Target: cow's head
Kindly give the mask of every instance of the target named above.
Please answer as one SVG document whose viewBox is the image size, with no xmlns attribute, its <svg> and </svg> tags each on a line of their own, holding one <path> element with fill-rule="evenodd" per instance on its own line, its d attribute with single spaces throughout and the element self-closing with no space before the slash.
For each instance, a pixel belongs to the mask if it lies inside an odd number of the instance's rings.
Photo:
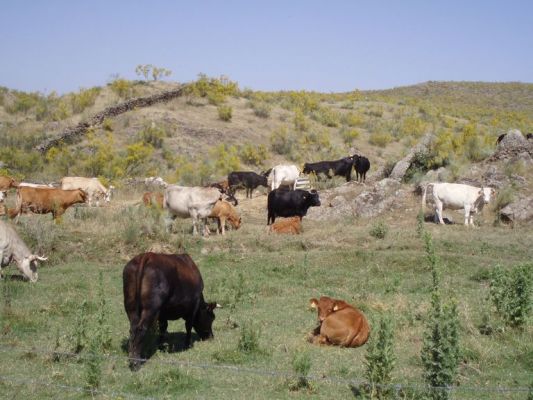
<svg viewBox="0 0 533 400">
<path fill-rule="evenodd" d="M 0 191 L 0 203 L 5 201 L 5 200 L 7 196 L 7 191 Z"/>
<path fill-rule="evenodd" d="M 487 187 L 482 187 L 480 190 L 479 195 L 482 199 L 484 204 L 488 204 L 490 200 L 491 196 L 493 196 L 495 195 L 495 191 L 493 188 Z"/>
<path fill-rule="evenodd" d="M 85 203 L 87 200 L 88 196 L 87 192 L 81 189 L 77 189 L 76 203 L 77 202 Z"/>
<path fill-rule="evenodd" d="M 230 215 L 228 219 L 228 220 L 234 229 L 239 229 L 241 225 L 242 219 L 241 217 L 234 215 Z"/>
<path fill-rule="evenodd" d="M 310 190 L 312 191 L 308 192 L 304 195 L 304 199 L 309 206 L 320 206 L 321 204 L 318 192 L 315 190 Z"/>
<path fill-rule="evenodd" d="M 202 340 L 205 340 L 213 338 L 212 325 L 215 318 L 214 309 L 222 307 L 217 302 L 208 303 L 202 302 L 197 312 L 196 317 L 193 323 L 193 327 Z"/>
<path fill-rule="evenodd" d="M 26 277 L 32 282 L 36 282 L 38 279 L 38 273 L 37 271 L 38 261 L 46 261 L 47 258 L 32 254 L 28 256 L 23 258 L 19 265 L 20 269 L 24 275 Z"/>
<path fill-rule="evenodd" d="M 319 322 L 322 323 L 330 314 L 334 312 L 335 300 L 331 298 L 326 296 L 322 296 L 319 300 L 313 297 L 310 301 L 310 307 L 316 309 L 317 309 L 318 317 Z"/>
</svg>

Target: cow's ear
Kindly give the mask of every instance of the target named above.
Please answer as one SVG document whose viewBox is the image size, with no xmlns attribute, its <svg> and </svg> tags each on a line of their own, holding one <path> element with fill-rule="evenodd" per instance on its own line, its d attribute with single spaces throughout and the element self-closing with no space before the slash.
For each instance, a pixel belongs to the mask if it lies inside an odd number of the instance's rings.
<svg viewBox="0 0 533 400">
<path fill-rule="evenodd" d="M 211 311 L 212 311 L 216 308 L 221 308 L 221 307 L 218 303 L 214 302 L 212 302 L 207 304 L 207 309 Z"/>
<path fill-rule="evenodd" d="M 316 309 L 318 305 L 318 300 L 314 298 L 310 299 L 309 307 L 310 306 L 312 308 Z"/>
<path fill-rule="evenodd" d="M 333 311 L 337 311 L 339 308 L 339 307 L 338 303 L 335 303 L 333 307 Z"/>
</svg>

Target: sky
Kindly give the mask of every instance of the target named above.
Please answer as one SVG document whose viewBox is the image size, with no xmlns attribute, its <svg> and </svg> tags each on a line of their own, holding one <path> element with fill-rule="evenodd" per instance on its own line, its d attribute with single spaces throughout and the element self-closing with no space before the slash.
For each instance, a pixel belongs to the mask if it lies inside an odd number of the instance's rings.
<svg viewBox="0 0 533 400">
<path fill-rule="evenodd" d="M 169 80 L 181 82 L 194 80 L 200 72 L 215 77 L 225 75 L 239 83 L 239 87 L 257 90 L 310 90 L 328 92 L 390 88 L 428 81 L 510 81 L 533 82 L 533 1 L 424 0 L 356 1 L 273 0 L 267 1 L 198 0 L 194 1 L 80 0 L 0 0 L 0 85 L 19 90 L 62 93 L 109 83 L 115 75 L 136 80 L 135 67 L 140 64 L 151 64 L 172 70 Z"/>
</svg>

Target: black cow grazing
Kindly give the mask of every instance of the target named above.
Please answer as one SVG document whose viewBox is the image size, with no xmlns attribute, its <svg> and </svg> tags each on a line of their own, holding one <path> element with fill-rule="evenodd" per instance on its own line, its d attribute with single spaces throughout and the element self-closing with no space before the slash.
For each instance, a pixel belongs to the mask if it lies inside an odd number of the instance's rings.
<svg viewBox="0 0 533 400">
<path fill-rule="evenodd" d="M 160 340 L 163 340 L 167 332 L 168 320 L 184 319 L 186 328 L 186 346 L 191 347 L 191 331 L 193 327 L 202 340 L 213 338 L 212 325 L 215 316 L 213 311 L 217 303 L 205 303 L 203 295 L 203 281 L 199 270 L 188 254 L 159 254 L 150 252 L 137 255 L 124 266 L 123 275 L 124 306 L 130 322 L 130 335 L 129 346 L 130 368 L 134 370 L 139 368 L 141 363 L 141 344 L 148 330 L 157 317 L 159 324 Z"/>
<path fill-rule="evenodd" d="M 275 222 L 276 217 L 288 217 L 297 216 L 301 219 L 306 215 L 309 207 L 316 206 L 320 206 L 319 194 L 315 191 L 317 190 L 307 191 L 300 189 L 293 190 L 275 189 L 268 194 L 267 207 L 268 210 L 267 225 Z"/>
<path fill-rule="evenodd" d="M 370 168 L 370 164 L 369 160 L 365 157 L 364 156 L 354 155 L 353 158 L 353 162 L 356 173 L 356 180 L 364 182 L 366 179 L 366 174 L 367 172 Z"/>
<path fill-rule="evenodd" d="M 234 194 L 237 189 L 244 188 L 246 189 L 246 198 L 252 198 L 252 194 L 253 190 L 260 186 L 268 187 L 267 177 L 270 172 L 270 170 L 260 175 L 254 172 L 246 171 L 238 171 L 232 172 L 228 174 L 228 183 L 231 190 Z"/>
<path fill-rule="evenodd" d="M 503 134 L 499 135 L 497 139 L 496 144 L 498 144 L 503 140 L 506 135 L 507 134 Z"/>
<path fill-rule="evenodd" d="M 324 174 L 329 180 L 334 176 L 341 176 L 345 177 L 347 182 L 351 180 L 351 175 L 353 163 L 352 157 L 346 157 L 340 160 L 330 161 L 323 161 L 312 163 L 304 163 L 303 173 L 308 174 L 314 172 L 317 176 L 320 174 Z M 330 176 L 330 170 L 334 174 Z"/>
</svg>

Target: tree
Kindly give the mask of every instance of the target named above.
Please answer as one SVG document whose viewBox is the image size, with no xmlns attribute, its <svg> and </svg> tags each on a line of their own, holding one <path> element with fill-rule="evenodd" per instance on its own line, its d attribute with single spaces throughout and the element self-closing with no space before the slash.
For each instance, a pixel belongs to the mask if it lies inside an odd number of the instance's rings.
<svg viewBox="0 0 533 400">
<path fill-rule="evenodd" d="M 167 77 L 171 75 L 172 71 L 168 69 L 161 67 L 157 67 L 151 64 L 146 64 L 142 65 L 138 65 L 135 70 L 136 74 L 143 77 L 148 82 L 150 75 L 154 81 L 158 81 L 163 77 Z"/>
</svg>

